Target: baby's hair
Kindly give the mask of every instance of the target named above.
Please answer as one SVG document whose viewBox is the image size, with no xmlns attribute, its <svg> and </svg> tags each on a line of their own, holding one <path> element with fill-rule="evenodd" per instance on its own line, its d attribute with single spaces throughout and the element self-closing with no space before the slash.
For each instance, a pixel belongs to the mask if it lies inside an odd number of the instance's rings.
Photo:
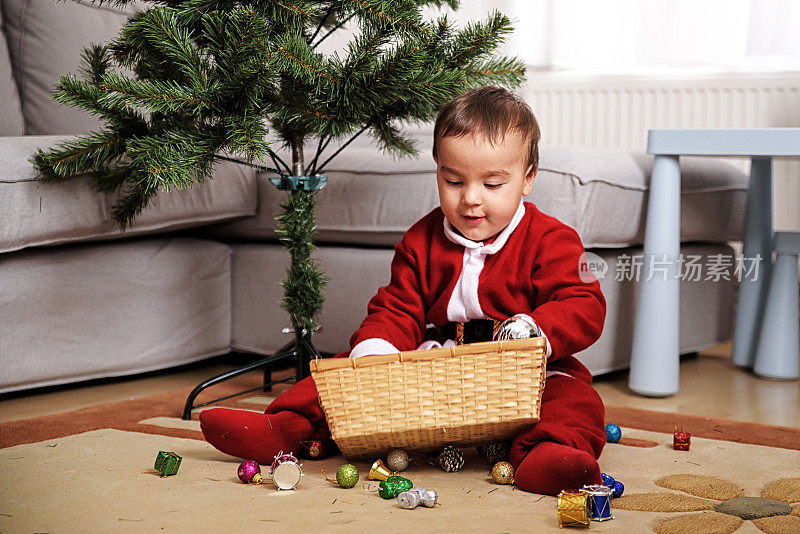
<svg viewBox="0 0 800 534">
<path fill-rule="evenodd" d="M 535 171 L 538 167 L 538 144 L 541 136 L 538 123 L 531 109 L 523 99 L 503 88 L 492 86 L 487 86 L 470 90 L 448 101 L 439 112 L 434 126 L 433 157 L 437 159 L 437 148 L 441 139 L 449 136 L 458 137 L 466 135 L 481 135 L 492 144 L 503 139 L 507 132 L 515 129 L 522 137 L 528 150 L 527 166 L 532 165 Z"/>
</svg>

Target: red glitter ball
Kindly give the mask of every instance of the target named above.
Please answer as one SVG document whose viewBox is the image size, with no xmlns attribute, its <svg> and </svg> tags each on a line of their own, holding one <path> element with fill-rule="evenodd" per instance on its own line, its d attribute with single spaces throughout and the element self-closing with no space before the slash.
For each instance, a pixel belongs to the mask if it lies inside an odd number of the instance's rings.
<svg viewBox="0 0 800 534">
<path fill-rule="evenodd" d="M 255 475 L 260 475 L 261 471 L 260 467 L 258 463 L 252 460 L 245 460 L 238 466 L 237 474 L 240 480 L 244 483 L 251 483 Z"/>
</svg>

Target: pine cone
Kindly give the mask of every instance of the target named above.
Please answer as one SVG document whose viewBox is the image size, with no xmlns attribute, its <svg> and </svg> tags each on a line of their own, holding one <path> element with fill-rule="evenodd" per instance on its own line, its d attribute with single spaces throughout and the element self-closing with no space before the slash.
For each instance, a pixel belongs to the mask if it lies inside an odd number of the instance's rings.
<svg viewBox="0 0 800 534">
<path fill-rule="evenodd" d="M 509 456 L 511 443 L 507 441 L 503 441 L 495 440 L 478 447 L 478 451 L 483 457 L 487 459 L 488 463 L 493 466 L 498 462 L 507 461 Z"/>
<path fill-rule="evenodd" d="M 454 472 L 460 470 L 464 465 L 464 459 L 462 451 L 455 446 L 449 445 L 441 451 L 438 457 L 438 461 L 441 468 L 446 472 Z"/>
</svg>

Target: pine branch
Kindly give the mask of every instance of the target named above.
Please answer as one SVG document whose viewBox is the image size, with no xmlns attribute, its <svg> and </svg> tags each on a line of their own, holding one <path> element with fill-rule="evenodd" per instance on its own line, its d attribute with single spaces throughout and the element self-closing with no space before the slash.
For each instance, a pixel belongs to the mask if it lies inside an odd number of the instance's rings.
<svg viewBox="0 0 800 534">
<path fill-rule="evenodd" d="M 137 133 L 142 132 L 147 127 L 145 118 L 136 111 L 125 106 L 108 107 L 100 103 L 102 93 L 100 89 L 90 83 L 78 80 L 74 75 L 61 76 L 56 88 L 54 99 L 63 104 L 79 108 L 111 123 L 116 124 L 118 128 Z"/>
<path fill-rule="evenodd" d="M 125 144 L 120 136 L 113 132 L 105 131 L 95 131 L 75 140 L 62 141 L 56 147 L 45 152 L 40 148 L 30 160 L 47 181 L 65 180 L 75 175 L 92 171 L 100 167 L 111 163 L 125 153 Z"/>
<path fill-rule="evenodd" d="M 87 173 L 92 179 L 94 187 L 101 193 L 112 193 L 118 191 L 129 178 L 134 170 L 129 165 L 122 163 L 122 159 L 115 161 L 109 166 L 100 166 L 95 170 Z"/>
<path fill-rule="evenodd" d="M 489 84 L 511 86 L 511 87 L 520 85 L 524 81 L 525 75 L 525 66 L 523 62 L 516 58 L 501 57 L 487 60 L 474 62 L 463 70 L 468 80 L 469 87 L 480 87 Z"/>
<path fill-rule="evenodd" d="M 358 137 L 365 131 L 372 126 L 372 120 L 363 127 L 354 135 L 347 141 L 343 144 L 314 171 L 318 174 L 322 173 L 326 165 L 331 161 L 342 151 Z"/>
<path fill-rule="evenodd" d="M 332 15 L 336 8 L 335 4 L 332 3 L 329 7 L 324 16 L 319 23 L 311 36 L 307 41 L 310 47 L 311 44 L 325 25 L 330 17 Z"/>
<path fill-rule="evenodd" d="M 183 76 L 183 81 L 196 86 L 204 86 L 207 80 L 207 67 L 192 44 L 190 33 L 186 27 L 179 25 L 176 12 L 168 8 L 154 8 L 139 20 L 128 23 L 140 27 L 142 36 L 146 42 L 141 44 L 151 47 L 162 53 L 169 63 L 175 67 Z"/>
<path fill-rule="evenodd" d="M 314 53 L 300 34 L 282 34 L 276 42 L 278 57 L 275 64 L 280 70 L 289 74 L 301 82 L 314 86 L 324 82 L 336 83 L 340 81 L 331 70 L 321 54 Z"/>
<path fill-rule="evenodd" d="M 147 205 L 151 199 L 156 194 L 157 190 L 147 185 L 146 181 L 139 178 L 137 171 L 132 168 L 127 181 L 128 184 L 120 198 L 112 208 L 111 213 L 112 217 L 118 224 L 123 231 L 133 224 L 136 216 L 140 214 Z"/>
<path fill-rule="evenodd" d="M 267 167 L 262 165 L 255 164 L 251 162 L 223 156 L 219 154 L 215 154 L 214 158 L 221 161 L 225 161 L 243 165 L 253 168 L 257 169 L 263 172 L 272 172 L 277 174 L 281 174 L 279 170 L 274 168 Z"/>
<path fill-rule="evenodd" d="M 445 5 L 448 6 L 454 10 L 458 9 L 460 5 L 460 0 L 419 0 L 415 3 L 420 7 L 431 5 L 440 8 Z"/>
<path fill-rule="evenodd" d="M 472 60 L 486 55 L 499 45 L 508 33 L 513 29 L 509 18 L 495 10 L 489 16 L 486 21 L 468 24 L 466 28 L 456 36 L 453 54 L 450 58 L 451 67 L 459 67 Z"/>
<path fill-rule="evenodd" d="M 401 134 L 399 129 L 386 120 L 377 120 L 371 129 L 373 136 L 379 143 L 380 148 L 384 151 L 391 153 L 398 157 L 415 156 L 418 154 L 414 140 Z"/>
<path fill-rule="evenodd" d="M 273 21 L 276 26 L 280 26 L 295 31 L 306 26 L 316 20 L 321 16 L 317 8 L 317 2 L 302 0 L 251 0 L 249 3 L 255 10 L 264 14 L 264 16 Z"/>
<path fill-rule="evenodd" d="M 81 56 L 82 61 L 79 70 L 84 80 L 96 86 L 100 84 L 102 78 L 110 65 L 110 55 L 107 47 L 97 44 L 92 44 L 88 47 L 83 49 Z"/>
<path fill-rule="evenodd" d="M 249 161 L 256 160 L 260 160 L 271 151 L 268 143 L 265 138 L 268 132 L 266 127 L 258 115 L 244 115 L 227 117 L 221 122 L 225 131 L 226 145 L 233 153 L 243 153 Z"/>
<path fill-rule="evenodd" d="M 214 91 L 214 87 L 208 87 L 201 91 L 194 87 L 187 87 L 171 80 L 160 81 L 131 79 L 116 73 L 112 72 L 104 75 L 100 87 L 106 93 L 98 99 L 98 103 L 109 108 L 132 104 L 146 109 L 151 113 L 180 112 L 187 112 L 193 114 L 200 114 L 214 110 L 214 106 L 210 98 L 206 95 Z"/>
<path fill-rule="evenodd" d="M 168 191 L 175 189 L 187 189 L 194 183 L 202 183 L 210 174 L 214 156 L 221 144 L 204 133 L 188 130 L 176 130 L 160 135 L 152 135 L 131 140 L 128 144 L 127 153 L 132 165 L 138 169 L 150 188 L 155 190 Z"/>
<path fill-rule="evenodd" d="M 326 39 L 333 34 L 339 29 L 356 16 L 356 13 L 353 13 L 337 24 L 332 28 L 322 37 L 317 42 L 310 45 L 311 49 L 316 48 Z"/>
<path fill-rule="evenodd" d="M 343 3 L 348 4 L 349 9 L 356 13 L 365 23 L 380 27 L 385 26 L 402 35 L 409 35 L 427 31 L 426 25 L 422 22 L 419 8 L 412 0 L 348 0 Z"/>
</svg>

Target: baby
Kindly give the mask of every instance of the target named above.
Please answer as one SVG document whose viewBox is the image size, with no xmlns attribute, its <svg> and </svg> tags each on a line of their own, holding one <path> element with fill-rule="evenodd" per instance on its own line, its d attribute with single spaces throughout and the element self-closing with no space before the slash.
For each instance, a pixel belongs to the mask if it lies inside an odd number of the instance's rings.
<svg viewBox="0 0 800 534">
<path fill-rule="evenodd" d="M 606 304 L 597 281 L 578 275 L 585 261 L 583 244 L 575 231 L 522 199 L 531 192 L 538 165 L 539 126 L 526 102 L 502 88 L 485 87 L 468 91 L 445 104 L 438 115 L 434 131 L 433 156 L 436 163 L 440 206 L 412 226 L 395 248 L 389 285 L 380 288 L 368 305 L 368 315 L 351 339 L 351 349 L 338 357 L 381 354 L 491 339 L 492 327 L 483 339 L 474 336 L 488 321 L 491 326 L 514 316 L 528 324 L 533 332 L 546 338 L 548 361 L 539 422 L 519 434 L 512 443 L 509 461 L 514 465 L 516 486 L 527 491 L 555 496 L 560 490 L 602 483 L 597 460 L 605 442 L 603 403 L 591 385 L 591 373 L 572 355 L 588 347 L 601 336 Z M 201 426 L 206 440 L 222 452 L 268 464 L 280 450 L 295 450 L 306 440 L 331 440 L 312 378 L 306 378 L 277 398 L 264 414 L 217 408 L 200 413 Z M 438 326 L 438 338 L 432 339 L 428 325 Z"/>
</svg>

